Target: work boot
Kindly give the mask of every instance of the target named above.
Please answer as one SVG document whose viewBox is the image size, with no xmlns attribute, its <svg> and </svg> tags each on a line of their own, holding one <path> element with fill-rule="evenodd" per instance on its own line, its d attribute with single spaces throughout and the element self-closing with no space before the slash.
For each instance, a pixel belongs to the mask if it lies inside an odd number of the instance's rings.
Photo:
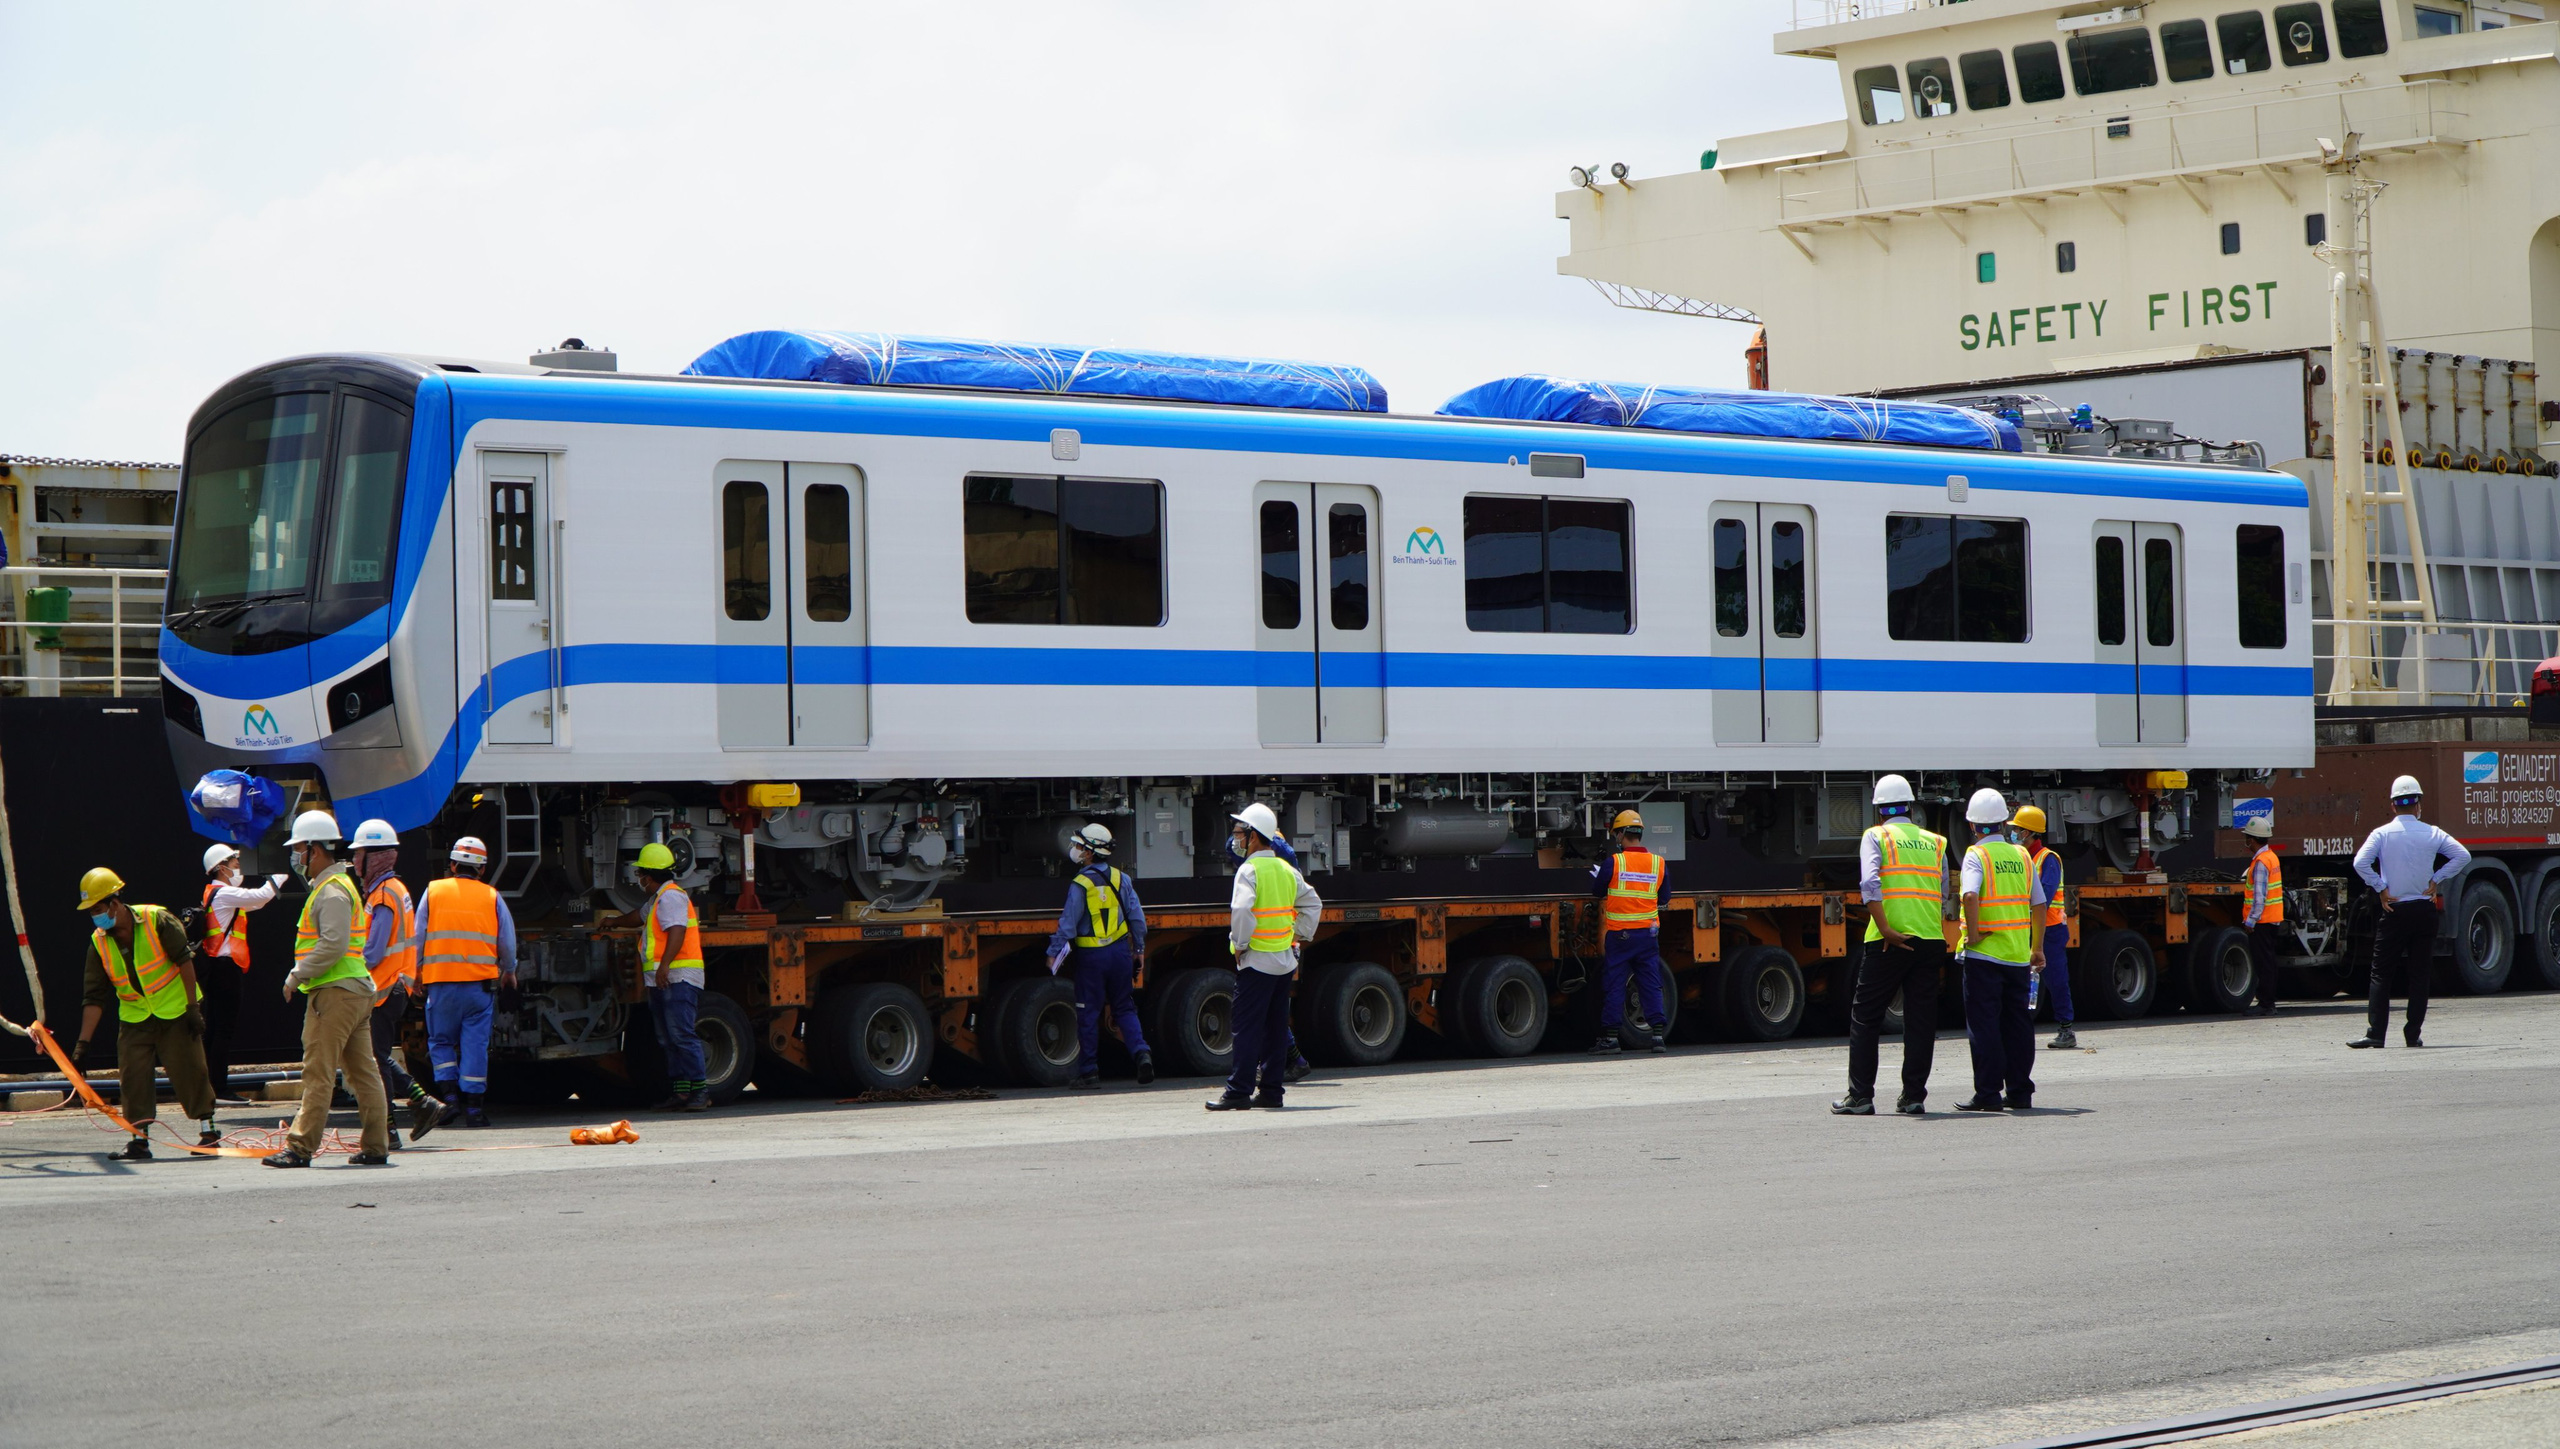
<svg viewBox="0 0 2560 1449">
<path fill-rule="evenodd" d="M 1603 1028 L 1588 1050 L 1588 1054 L 1596 1055 L 1619 1054 L 1622 1050 L 1619 1031 L 1614 1028 Z"/>
<path fill-rule="evenodd" d="M 1667 1025 L 1663 1023 L 1647 1022 L 1641 1029 L 1641 1043 L 1647 1051 L 1657 1054 L 1667 1053 Z"/>
<path fill-rule="evenodd" d="M 1098 1074 L 1085 1074 L 1076 1076 L 1067 1084 L 1070 1089 L 1093 1089 L 1100 1087 L 1100 1079 Z"/>
<path fill-rule="evenodd" d="M 1957 1104 L 1956 1110 L 1960 1112 L 1996 1112 L 2004 1109 L 2004 1104 L 2000 1097 L 1977 1094 Z"/>
<path fill-rule="evenodd" d="M 409 1128 L 410 1140 L 413 1145 L 443 1122 L 446 1104 L 434 1096 L 428 1094 L 421 1088 L 413 1087 L 413 1094 L 409 1104 L 410 1124 Z"/>
<path fill-rule="evenodd" d="M 1151 1052 L 1139 1051 L 1134 1058 L 1136 1083 L 1143 1086 L 1152 1083 L 1156 1074 Z"/>
<path fill-rule="evenodd" d="M 395 1128 L 389 1128 L 386 1133 L 387 1143 L 387 1151 L 394 1152 L 404 1151 L 404 1147 L 399 1130 Z"/>
<path fill-rule="evenodd" d="M 667 1096 L 656 1102 L 650 1104 L 647 1110 L 661 1112 L 671 1112 L 681 1110 L 684 1102 L 684 1093 L 671 1089 Z"/>
<path fill-rule="evenodd" d="M 485 1094 L 466 1092 L 461 1095 L 464 1109 L 462 1125 L 467 1128 L 476 1129 L 487 1128 L 492 1125 L 484 1107 Z"/>
<path fill-rule="evenodd" d="M 287 1147 L 261 1160 L 264 1165 L 275 1168 L 306 1168 L 311 1166 L 312 1160 L 310 1156 L 292 1148 Z"/>
<path fill-rule="evenodd" d="M 211 1117 L 200 1119 L 200 1131 L 197 1146 L 201 1148 L 212 1148 L 220 1146 L 223 1134 Z"/>
<path fill-rule="evenodd" d="M 153 1155 L 147 1137 L 138 1135 L 131 1137 L 123 1150 L 113 1155 L 116 1160 L 135 1161 L 152 1161 Z"/>
<path fill-rule="evenodd" d="M 2412 1023 L 2404 1026 L 2403 1036 L 2405 1045 L 2410 1048 L 2417 1048 L 2422 1046 L 2421 1031 L 2417 1024 Z"/>
<path fill-rule="evenodd" d="M 1284 1082 L 1293 1084 L 1308 1076 L 1313 1070 L 1311 1062 L 1292 1045 L 1289 1063 L 1284 1070 Z"/>
<path fill-rule="evenodd" d="M 683 1112 L 694 1113 L 710 1111 L 714 1103 L 707 1088 L 698 1088 L 685 1096 L 681 1108 Z"/>
<path fill-rule="evenodd" d="M 450 1080 L 437 1082 L 437 1092 L 431 1100 L 440 1099 L 444 1107 L 433 1125 L 441 1127 L 455 1126 L 462 1121 L 465 1109 L 458 1082 Z"/>
<path fill-rule="evenodd" d="M 359 1152 L 351 1156 L 348 1165 L 374 1167 L 391 1165 L 389 1158 L 386 1154 Z"/>
<path fill-rule="evenodd" d="M 1257 1109 L 1270 1110 L 1283 1110 L 1283 1100 L 1277 1094 L 1261 1094 L 1250 1099 L 1250 1106 Z"/>
<path fill-rule="evenodd" d="M 1219 1098 L 1206 1103 L 1207 1111 L 1228 1111 L 1245 1110 L 1255 1105 L 1255 1099 L 1248 1095 L 1231 1093 L 1225 1093 Z"/>
<path fill-rule="evenodd" d="M 2268 1016 L 2273 1014 L 2272 1007 L 2253 1003 L 2243 1009 L 2241 1015 L 2245 1018 L 2254 1018 Z"/>
<path fill-rule="evenodd" d="M 2360 1049 L 2383 1049 L 2386 1045 L 2386 1039 L 2380 1035 L 2370 1033 L 2346 1044 L 2349 1048 Z"/>
<path fill-rule="evenodd" d="M 1901 1115 L 1924 1116 L 1926 1112 L 1924 1099 L 1906 1095 L 1898 1098 L 1896 1112 Z"/>
<path fill-rule="evenodd" d="M 1831 1104 L 1830 1111 L 1837 1115 L 1874 1115 L 1874 1105 L 1872 1096 L 1853 1093 Z"/>
<path fill-rule="evenodd" d="M 2073 1026 L 2069 1023 L 2064 1023 L 2049 1044 L 2047 1049 L 2058 1050 L 2068 1050 L 2077 1049 L 2078 1043 Z"/>
</svg>

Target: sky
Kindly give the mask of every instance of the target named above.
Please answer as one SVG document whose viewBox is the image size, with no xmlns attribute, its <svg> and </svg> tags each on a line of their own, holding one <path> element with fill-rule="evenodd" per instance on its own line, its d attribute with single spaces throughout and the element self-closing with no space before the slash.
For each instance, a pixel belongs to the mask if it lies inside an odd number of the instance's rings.
<svg viewBox="0 0 2560 1449">
<path fill-rule="evenodd" d="M 1689 169 L 1718 138 L 1836 117 L 1841 106 L 1830 66 L 1771 54 L 1788 0 L 1692 0 L 1688 3 L 1042 4 L 44 4 L 0 2 L 0 453 L 175 462 L 194 406 L 231 375 L 277 357 L 338 349 L 517 359 L 572 335 L 618 350 L 624 371 L 674 371 L 726 335 L 799 325 L 1301 358 L 1369 367 L 1400 411 L 1427 411 L 1471 383 L 1525 370 L 1643 381 L 1739 384 L 1746 326 L 1616 309 L 1554 266 L 1568 239 L 1553 202 L 1572 165 L 1626 162 L 1637 177 Z"/>
</svg>

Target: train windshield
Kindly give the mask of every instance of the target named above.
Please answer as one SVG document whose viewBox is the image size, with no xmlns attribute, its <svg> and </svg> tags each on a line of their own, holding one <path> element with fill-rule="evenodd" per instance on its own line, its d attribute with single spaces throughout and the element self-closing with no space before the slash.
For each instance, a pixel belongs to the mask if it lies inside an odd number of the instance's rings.
<svg viewBox="0 0 2560 1449">
<path fill-rule="evenodd" d="M 286 392 L 246 403 L 211 422 L 188 450 L 169 602 L 173 614 L 222 605 L 307 597 L 316 579 L 322 609 L 334 604 L 364 609 L 388 597 L 408 424 L 404 411 L 354 391 L 338 393 L 333 463 L 331 391 Z"/>
</svg>

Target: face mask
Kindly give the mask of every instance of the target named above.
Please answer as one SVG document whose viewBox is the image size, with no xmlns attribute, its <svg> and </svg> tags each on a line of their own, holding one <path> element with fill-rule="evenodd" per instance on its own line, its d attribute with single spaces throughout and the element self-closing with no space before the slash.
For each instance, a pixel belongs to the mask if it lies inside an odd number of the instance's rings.
<svg viewBox="0 0 2560 1449">
<path fill-rule="evenodd" d="M 297 848 L 290 856 L 291 867 L 296 876 L 307 880 L 310 874 L 308 856 L 306 852 Z"/>
<path fill-rule="evenodd" d="M 89 916 L 97 930 L 104 932 L 112 932 L 116 925 L 116 919 L 111 913 L 101 912 L 94 912 Z"/>
</svg>

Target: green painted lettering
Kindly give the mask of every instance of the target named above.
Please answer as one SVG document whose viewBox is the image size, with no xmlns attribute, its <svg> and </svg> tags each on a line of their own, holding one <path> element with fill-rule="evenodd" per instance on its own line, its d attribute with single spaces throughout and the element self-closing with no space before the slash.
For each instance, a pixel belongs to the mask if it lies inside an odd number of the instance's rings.
<svg viewBox="0 0 2560 1449">
<path fill-rule="evenodd" d="M 2062 304 L 2062 310 L 2065 316 L 2069 338 L 2076 341 L 2076 315 L 2083 304 L 2076 302 Z"/>
<path fill-rule="evenodd" d="M 2027 325 L 2031 312 L 2029 308 L 2014 308 L 2008 313 L 2009 325 L 2009 335 L 2012 346 L 2023 345 L 2027 335 Z"/>
<path fill-rule="evenodd" d="M 2182 290 L 2180 297 L 2182 305 L 2182 328 L 2193 326 L 2192 292 Z"/>
<path fill-rule="evenodd" d="M 2036 330 L 2035 335 L 2038 343 L 2049 343 L 2057 340 L 2050 327 L 2051 318 L 2057 309 L 2054 305 L 2039 306 L 2035 311 Z"/>
<path fill-rule="evenodd" d="M 2170 294 L 2156 293 L 2148 296 L 2150 330 L 2156 331 L 2158 323 L 2164 313 L 2164 305 Z"/>
<path fill-rule="evenodd" d="M 2102 300 L 2093 300 L 2088 305 L 2093 323 L 2093 336 L 2103 337 L 2103 314 L 2106 303 Z"/>
<path fill-rule="evenodd" d="M 2231 320 L 2236 323 L 2250 320 L 2251 306 L 2248 294 L 2249 288 L 2245 285 L 2239 285 L 2228 289 L 2227 298 Z"/>
<path fill-rule="evenodd" d="M 2201 320 L 2208 324 L 2216 323 L 2221 320 L 2222 291 L 2218 288 L 2205 288 L 2200 295 L 2200 312 Z"/>
<path fill-rule="evenodd" d="M 1981 344 L 1977 314 L 1965 314 L 1960 321 L 1961 348 L 1968 351 L 1977 350 Z"/>
<path fill-rule="evenodd" d="M 1986 346 L 2002 346 L 2007 344 L 2003 331 L 2001 314 L 1996 312 L 1987 315 L 1987 325 Z"/>
<path fill-rule="evenodd" d="M 2271 281 L 2256 284 L 2260 295 L 2259 313 L 2262 318 L 2272 321 L 2272 294 L 2278 283 Z"/>
</svg>

